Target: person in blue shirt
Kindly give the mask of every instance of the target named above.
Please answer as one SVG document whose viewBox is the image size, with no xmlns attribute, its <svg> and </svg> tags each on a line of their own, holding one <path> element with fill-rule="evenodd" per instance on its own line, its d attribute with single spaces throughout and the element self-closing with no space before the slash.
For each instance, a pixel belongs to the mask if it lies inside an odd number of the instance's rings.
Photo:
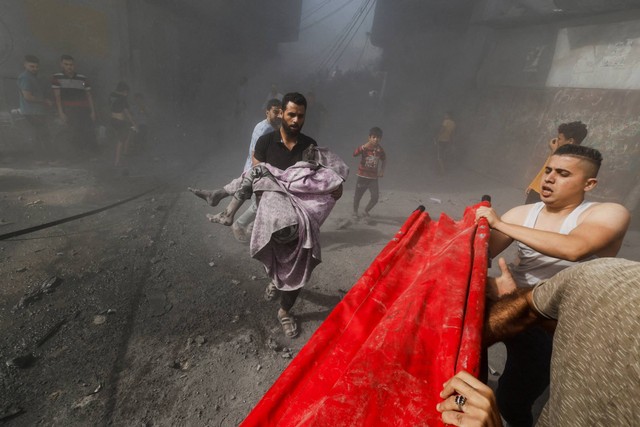
<svg viewBox="0 0 640 427">
<path fill-rule="evenodd" d="M 20 112 L 34 130 L 37 150 L 44 153 L 50 153 L 52 149 L 50 135 L 47 124 L 47 110 L 52 104 L 51 100 L 47 99 L 42 85 L 38 79 L 38 75 L 40 63 L 39 59 L 33 55 L 26 55 L 24 58 L 24 70 L 19 76 L 17 80 L 19 91 Z"/>
</svg>

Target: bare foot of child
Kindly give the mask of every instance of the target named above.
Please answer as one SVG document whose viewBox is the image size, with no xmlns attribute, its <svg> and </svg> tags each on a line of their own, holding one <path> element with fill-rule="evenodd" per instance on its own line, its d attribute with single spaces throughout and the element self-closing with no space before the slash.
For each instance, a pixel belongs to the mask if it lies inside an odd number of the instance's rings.
<svg viewBox="0 0 640 427">
<path fill-rule="evenodd" d="M 228 226 L 232 225 L 233 221 L 233 217 L 228 214 L 226 210 L 224 211 L 219 213 L 215 215 L 211 214 L 207 214 L 206 216 L 210 222 L 214 223 L 218 223 L 223 225 Z"/>
<path fill-rule="evenodd" d="M 229 195 L 224 189 L 220 189 L 212 191 L 190 188 L 192 187 L 188 187 L 189 192 L 190 191 L 198 197 L 204 200 L 211 206 L 217 206 L 221 200 L 229 196 Z"/>
</svg>

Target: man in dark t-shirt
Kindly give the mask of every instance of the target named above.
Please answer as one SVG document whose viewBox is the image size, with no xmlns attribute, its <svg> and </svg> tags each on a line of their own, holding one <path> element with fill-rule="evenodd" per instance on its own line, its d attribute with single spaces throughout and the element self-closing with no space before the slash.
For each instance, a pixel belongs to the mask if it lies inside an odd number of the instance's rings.
<svg viewBox="0 0 640 427">
<path fill-rule="evenodd" d="M 310 146 L 317 146 L 316 141 L 300 132 L 304 124 L 307 104 L 303 95 L 299 93 L 288 93 L 282 98 L 283 114 L 282 124 L 280 129 L 262 136 L 257 140 L 253 153 L 252 162 L 253 167 L 263 162 L 283 171 L 305 159 L 305 153 Z M 274 282 L 270 282 L 265 291 L 265 300 L 272 300 L 279 291 L 281 295 L 280 307 L 277 316 L 286 336 L 292 338 L 298 335 L 298 327 L 290 311 L 305 283 L 300 283 L 299 279 L 290 278 L 290 280 L 298 280 L 294 283 L 286 283 L 286 278 L 277 278 L 289 290 L 279 289 Z M 224 211 L 216 215 L 206 215 L 211 222 L 231 225 L 233 221 L 233 216 L 244 200 L 233 193 L 224 188 L 212 191 L 189 188 L 195 195 L 207 201 L 209 205 L 216 206 L 225 198 L 234 195 L 234 199 Z M 297 241 L 298 234 L 297 225 L 278 230 L 271 235 L 271 242 L 282 245 L 289 245 Z M 343 189 L 342 184 L 330 194 L 336 200 L 341 197 Z M 251 170 L 261 173 L 259 167 Z M 253 172 L 246 171 L 247 176 Z"/>
<path fill-rule="evenodd" d="M 304 151 L 310 146 L 317 146 L 316 141 L 301 133 L 305 119 L 307 103 L 305 97 L 299 93 L 289 93 L 284 96 L 282 101 L 283 113 L 282 125 L 280 129 L 259 138 L 256 144 L 253 157 L 253 165 L 264 162 L 283 170 L 302 160 Z M 280 308 L 277 315 L 286 336 L 295 337 L 298 333 L 297 324 L 289 312 L 298 297 L 301 287 L 292 291 L 281 291 L 281 297 Z M 265 299 L 272 300 L 278 291 L 275 283 L 269 283 L 265 292 Z M 332 194 L 337 200 L 342 194 L 342 186 Z"/>
<path fill-rule="evenodd" d="M 97 147 L 94 125 L 96 118 L 93 100 L 91 93 L 91 86 L 86 76 L 76 73 L 74 59 L 69 55 L 62 55 L 60 64 L 63 72 L 55 73 L 52 78 L 52 87 L 60 120 L 71 128 L 71 141 L 76 149 L 94 151 Z"/>
</svg>

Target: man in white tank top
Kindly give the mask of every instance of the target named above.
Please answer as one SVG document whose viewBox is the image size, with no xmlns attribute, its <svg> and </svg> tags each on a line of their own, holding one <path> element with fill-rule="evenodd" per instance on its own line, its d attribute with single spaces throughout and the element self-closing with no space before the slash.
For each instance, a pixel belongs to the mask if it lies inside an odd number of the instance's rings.
<svg viewBox="0 0 640 427">
<path fill-rule="evenodd" d="M 599 257 L 614 257 L 619 251 L 630 220 L 629 212 L 622 205 L 614 203 L 589 203 L 584 201 L 585 193 L 594 189 L 597 184 L 597 174 L 603 157 L 597 150 L 584 146 L 568 144 L 558 148 L 549 160 L 542 177 L 540 197 L 543 202 L 515 207 L 499 218 L 492 208 L 482 207 L 477 210 L 477 218 L 485 217 L 492 229 L 489 247 L 491 257 L 495 257 L 516 240 L 518 247 L 518 256 L 513 265 L 512 272 L 518 287 L 531 286 L 540 281 L 548 279 L 563 269 L 576 263 Z M 511 426 L 529 426 L 533 423 L 531 408 L 536 399 L 548 385 L 552 337 L 540 329 L 524 334 L 506 342 L 508 358 L 497 392 L 498 403 L 503 416 Z M 494 279 L 488 279 L 489 298 L 498 296 Z M 506 268 L 503 258 L 498 261 L 502 269 Z"/>
</svg>

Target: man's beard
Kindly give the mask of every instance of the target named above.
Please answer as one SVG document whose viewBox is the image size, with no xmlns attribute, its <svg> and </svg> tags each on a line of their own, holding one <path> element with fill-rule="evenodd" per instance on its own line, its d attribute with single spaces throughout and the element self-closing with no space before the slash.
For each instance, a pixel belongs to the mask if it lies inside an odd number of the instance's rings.
<svg viewBox="0 0 640 427">
<path fill-rule="evenodd" d="M 287 135 L 291 137 L 296 137 L 300 134 L 301 128 L 301 126 L 294 128 L 290 127 L 283 119 L 282 124 L 282 128 Z"/>
</svg>

